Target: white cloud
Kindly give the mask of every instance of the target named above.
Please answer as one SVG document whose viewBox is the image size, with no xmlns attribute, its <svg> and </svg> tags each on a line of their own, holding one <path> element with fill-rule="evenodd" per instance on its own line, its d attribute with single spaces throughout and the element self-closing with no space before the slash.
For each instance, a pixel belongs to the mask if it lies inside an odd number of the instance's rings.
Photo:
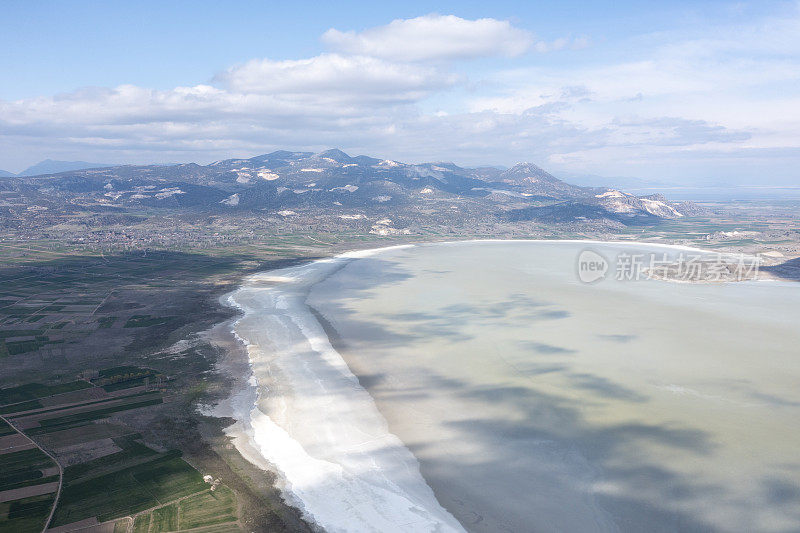
<svg viewBox="0 0 800 533">
<path fill-rule="evenodd" d="M 717 29 L 701 36 L 674 34 L 650 35 L 624 44 L 637 50 L 637 55 L 621 54 L 622 60 L 595 59 L 573 64 L 532 62 L 532 56 L 520 58 L 516 69 L 486 73 L 466 84 L 450 70 L 461 66 L 448 60 L 583 47 L 585 38 L 536 43 L 531 35 L 504 21 L 429 15 L 355 33 L 330 30 L 323 39 L 335 52 L 297 60 L 256 59 L 217 74 L 212 84 L 156 90 L 131 85 L 83 89 L 66 94 L 0 103 L 0 153 L 22 158 L 19 168 L 45 157 L 107 161 L 142 161 L 207 160 L 264 152 L 274 148 L 313 149 L 334 146 L 370 154 L 415 161 L 451 158 L 467 164 L 504 163 L 527 159 L 583 172 L 627 174 L 642 171 L 645 177 L 669 177 L 673 168 L 734 168 L 723 161 L 780 161 L 781 172 L 800 160 L 800 30 L 800 19 L 762 20 L 743 26 Z"/>
<path fill-rule="evenodd" d="M 520 114 L 531 108 L 557 107 L 554 118 L 595 131 L 605 130 L 610 132 L 601 145 L 584 147 L 574 152 L 554 151 L 549 158 L 560 163 L 593 166 L 592 172 L 606 172 L 609 165 L 618 166 L 648 159 L 664 164 L 671 152 L 677 160 L 685 159 L 687 152 L 711 159 L 711 153 L 751 153 L 755 150 L 772 149 L 786 158 L 800 142 L 800 15 L 795 17 L 769 18 L 731 26 L 705 29 L 703 36 L 686 35 L 678 31 L 637 37 L 626 45 L 639 56 L 633 62 L 627 52 L 620 61 L 587 62 L 577 66 L 524 67 L 492 74 L 489 79 L 497 90 L 472 97 L 466 105 L 474 113 L 489 111 L 505 114 Z"/>
<path fill-rule="evenodd" d="M 332 28 L 323 34 L 322 41 L 333 49 L 344 53 L 373 56 L 391 60 L 408 62 L 464 59 L 488 56 L 517 56 L 528 50 L 533 43 L 533 37 L 529 32 L 513 27 L 510 22 L 488 18 L 469 20 L 451 15 L 432 14 L 410 19 L 397 19 L 387 25 L 368 29 L 358 33 L 353 31 L 343 32 Z"/>
<path fill-rule="evenodd" d="M 276 61 L 268 59 L 252 60 L 242 65 L 233 67 L 216 77 L 217 81 L 232 91 L 243 93 L 296 95 L 316 95 L 320 97 L 334 99 L 346 99 L 389 101 L 417 101 L 433 90 L 453 84 L 457 79 L 455 75 L 443 73 L 432 67 L 392 62 L 377 58 L 358 55 L 323 54 L 309 59 Z"/>
</svg>

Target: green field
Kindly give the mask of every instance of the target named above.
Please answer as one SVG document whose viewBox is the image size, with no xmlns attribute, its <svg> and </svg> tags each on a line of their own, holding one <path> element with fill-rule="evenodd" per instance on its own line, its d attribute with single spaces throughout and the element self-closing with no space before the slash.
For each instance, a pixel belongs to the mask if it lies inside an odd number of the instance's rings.
<svg viewBox="0 0 800 533">
<path fill-rule="evenodd" d="M 57 474 L 45 477 L 40 470 L 24 470 L 26 471 L 9 472 L 3 472 L 0 476 L 0 490 L 8 490 L 58 481 L 60 476 Z"/>
<path fill-rule="evenodd" d="M 36 447 L 31 449 L 0 455 L 0 491 L 16 489 L 44 483 L 57 482 L 59 478 L 58 474 L 44 476 L 42 470 L 56 466 L 50 458 Z"/>
<path fill-rule="evenodd" d="M 64 481 L 68 484 L 116 471 L 128 465 L 140 462 L 147 458 L 153 458 L 159 455 L 156 451 L 137 441 L 138 434 L 113 438 L 114 443 L 122 449 L 121 451 L 89 461 L 67 467 L 64 471 Z M 167 453 L 179 457 L 179 452 L 167 452 Z"/>
<path fill-rule="evenodd" d="M 122 401 L 125 405 L 137 402 L 145 399 L 145 397 L 152 399 L 159 396 L 158 391 L 145 391 L 132 394 L 126 396 L 105 398 L 93 400 L 86 400 L 74 405 L 68 406 L 58 405 L 47 408 L 38 400 L 34 400 L 0 407 L 0 414 L 5 414 L 7 411 L 13 419 L 23 415 L 15 414 L 29 410 L 34 410 L 36 413 L 28 413 L 23 416 L 27 416 L 32 414 L 41 415 L 48 413 L 57 413 L 68 408 L 84 408 L 90 406 L 94 406 L 98 409 L 104 407 L 100 404 L 106 404 L 109 406 L 114 403 L 118 404 Z"/>
<path fill-rule="evenodd" d="M 39 421 L 41 427 L 31 429 L 27 432 L 32 435 L 36 435 L 50 431 L 59 430 L 90 422 L 94 420 L 105 418 L 114 413 L 128 410 L 162 403 L 162 399 L 158 397 L 145 399 L 138 399 L 125 404 L 102 408 L 89 411 L 43 419 Z"/>
<path fill-rule="evenodd" d="M 15 430 L 8 424 L 3 420 L 0 420 L 0 437 L 7 435 L 9 435 L 15 433 Z"/>
<path fill-rule="evenodd" d="M 0 339 L 4 339 L 16 337 L 37 336 L 41 335 L 45 331 L 40 329 L 36 329 L 34 330 L 0 330 Z"/>
<path fill-rule="evenodd" d="M 105 521 L 139 512 L 177 498 L 197 492 L 207 487 L 199 473 L 181 459 L 170 454 L 164 454 L 150 461 L 86 479 L 65 483 L 54 519 L 53 524 L 57 526 L 96 516 L 101 521 Z"/>
<path fill-rule="evenodd" d="M 50 343 L 47 336 L 42 339 L 23 341 L 4 341 L 6 349 L 9 355 L 15 355 L 28 352 L 35 351 Z"/>
<path fill-rule="evenodd" d="M 152 511 L 152 522 L 150 530 L 151 533 L 155 533 L 176 531 L 179 529 L 178 516 L 178 503 L 174 503 L 167 506 L 156 509 Z"/>
<path fill-rule="evenodd" d="M 135 519 L 133 526 L 133 533 L 148 533 L 150 525 L 151 517 L 151 513 L 148 512 L 137 516 Z"/>
<path fill-rule="evenodd" d="M 106 316 L 108 317 L 103 317 L 99 319 L 98 320 L 99 327 L 102 329 L 107 329 L 111 327 L 112 327 L 116 320 L 116 317 L 112 316 Z"/>
<path fill-rule="evenodd" d="M 3 480 L 9 483 L 14 483 L 22 479 L 30 473 L 43 469 L 55 466 L 51 459 L 38 448 L 33 448 L 4 454 L 0 454 L 0 490 L 5 490 L 12 487 L 3 486 Z"/>
<path fill-rule="evenodd" d="M 169 502 L 209 489 L 200 473 L 180 458 L 181 452 L 177 450 L 160 453 L 143 444 L 140 433 L 131 432 L 110 437 L 120 451 L 69 466 L 64 469 L 64 482 L 53 521 L 53 527 L 95 517 L 102 522 L 113 520 L 158 507 L 135 522 L 136 531 L 169 531 L 179 529 L 180 504 Z M 94 385 L 86 381 L 73 381 L 57 384 L 34 383 L 0 390 L 0 398 L 10 403 L 0 408 L 10 413 L 34 410 L 39 426 L 25 431 L 36 439 L 55 435 L 58 443 L 64 435 L 74 441 L 75 436 L 61 431 L 76 428 L 118 412 L 162 403 L 161 393 L 136 390 L 127 396 L 87 400 L 77 406 L 57 406 L 45 407 L 39 398 L 75 391 L 98 385 L 116 390 L 133 387 L 148 379 L 164 379 L 162 375 L 150 369 L 133 366 L 117 366 L 99 371 Z M 56 466 L 49 457 L 37 448 L 0 455 L 0 490 L 14 489 L 59 480 L 59 475 L 44 475 L 42 470 Z M 42 513 L 51 511 L 53 494 L 10 503 L 0 508 L 0 532 L 41 530 Z M 0 425 L 0 435 L 12 434 L 15 430 L 3 421 Z M 127 532 L 128 521 L 119 521 L 114 528 Z M 74 443 L 93 441 L 95 434 L 84 435 Z M 207 519 L 201 519 L 196 523 L 208 523 Z M 84 409 L 72 413 L 68 409 Z M 65 401 L 75 401 L 70 395 Z"/>
<path fill-rule="evenodd" d="M 0 405 L 23 402 L 54 395 L 88 388 L 92 386 L 89 382 L 81 380 L 64 383 L 51 385 L 36 383 L 32 383 L 16 387 L 0 389 Z"/>
<path fill-rule="evenodd" d="M 201 474 L 181 459 L 177 458 L 172 458 L 164 461 L 148 463 L 144 468 L 137 469 L 134 475 L 138 483 L 143 486 L 161 502 L 167 501 L 203 490 L 208 486 L 203 480 Z"/>
<path fill-rule="evenodd" d="M 45 521 L 49 515 L 52 506 L 54 495 L 51 494 L 31 497 L 4 503 L 0 503 L 0 532 L 7 533 L 38 533 L 41 531 Z"/>
<path fill-rule="evenodd" d="M 12 404 L 0 407 L 0 414 L 8 414 L 37 409 L 43 408 L 43 406 L 39 400 L 29 400 L 29 401 Z"/>
<path fill-rule="evenodd" d="M 59 475 L 44 476 L 42 470 L 56 467 L 55 463 L 44 453 L 37 448 L 32 448 L 15 452 L 0 454 L 0 491 L 11 490 L 33 485 L 58 481 Z M 51 510 L 54 494 L 46 494 L 0 503 L 0 532 L 18 533 L 39 532 Z M 15 433 L 13 429 L 3 421 L 0 421 L 0 436 Z"/>
<path fill-rule="evenodd" d="M 203 527 L 191 530 L 192 533 L 241 533 L 241 530 L 237 524 L 231 523 L 224 523 L 226 524 L 221 524 Z"/>
<path fill-rule="evenodd" d="M 220 484 L 214 491 L 208 491 L 186 499 L 180 502 L 180 529 L 190 529 L 203 526 L 213 525 L 237 521 L 237 512 L 235 496 L 232 490 Z"/>
<path fill-rule="evenodd" d="M 222 532 L 239 531 L 237 520 L 237 508 L 234 492 L 221 484 L 213 492 L 209 489 L 185 499 L 153 510 L 137 516 L 133 527 L 133 533 L 164 533 L 176 531 L 193 530 L 199 528 L 203 531 L 216 532 Z"/>
</svg>

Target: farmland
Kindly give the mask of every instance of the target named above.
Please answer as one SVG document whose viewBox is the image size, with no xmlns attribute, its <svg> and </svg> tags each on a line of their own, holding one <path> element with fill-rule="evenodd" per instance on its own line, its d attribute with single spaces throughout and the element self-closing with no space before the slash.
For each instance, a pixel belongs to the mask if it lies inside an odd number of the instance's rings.
<svg viewBox="0 0 800 533">
<path fill-rule="evenodd" d="M 11 531 L 23 533 L 41 531 L 50 514 L 58 487 L 60 478 L 58 466 L 51 458 L 5 420 L 0 418 L 0 531 Z"/>
<path fill-rule="evenodd" d="M 219 482 L 212 488 L 203 479 L 203 475 L 181 458 L 182 452 L 178 450 L 159 451 L 145 445 L 141 435 L 121 422 L 108 419 L 114 415 L 161 404 L 169 381 L 168 377 L 151 369 L 122 365 L 87 373 L 80 379 L 48 384 L 34 383 L 0 389 L 0 398 L 5 402 L 0 409 L 7 417 L 0 426 L 0 532 L 40 531 L 52 513 L 51 526 L 65 530 L 89 524 L 114 524 L 114 530 L 126 531 L 135 525 L 134 516 L 152 513 L 155 520 L 155 531 L 177 531 L 183 498 L 211 496 L 207 503 L 224 502 L 218 506 L 202 504 L 183 513 L 187 524 L 224 523 L 238 531 L 236 500 L 232 491 Z M 224 512 L 214 513 L 214 518 L 197 516 L 201 510 L 216 509 L 224 506 Z M 51 450 L 52 457 L 37 446 Z"/>
<path fill-rule="evenodd" d="M 154 533 L 188 530 L 203 528 L 202 531 L 217 532 L 237 531 L 236 526 L 236 502 L 233 492 L 225 486 L 217 486 L 213 491 L 209 489 L 184 498 L 177 502 L 162 506 L 135 516 L 134 531 L 148 531 Z"/>
<path fill-rule="evenodd" d="M 0 531 L 40 531 L 54 506 L 51 527 L 72 529 L 95 523 L 118 531 L 151 530 L 150 517 L 155 516 L 154 531 L 191 524 L 223 531 L 237 530 L 246 522 L 248 530 L 302 530 L 306 527 L 295 512 L 284 505 L 268 473 L 258 472 L 225 447 L 218 428 L 194 414 L 194 402 L 225 394 L 225 379 L 211 372 L 217 352 L 192 335 L 232 315 L 215 303 L 216 296 L 230 289 L 241 274 L 285 261 L 272 245 L 259 250 L 219 250 L 213 253 L 177 252 L 143 252 L 105 256 L 56 253 L 35 247 L 0 256 L 0 413 L 56 458 L 63 469 L 63 487 L 57 502 L 54 495 L 60 475 L 40 464 L 41 454 L 20 456 L 24 471 L 15 473 L 13 490 L 39 486 L 42 494 L 8 493 L 18 500 L 0 503 Z M 212 508 L 206 504 L 193 507 L 194 497 L 212 493 L 200 474 L 212 473 L 220 482 L 213 493 L 225 498 L 226 511 L 212 517 L 194 517 L 198 512 Z M 18 433 L 8 425 L 0 425 L 0 438 Z"/>
</svg>

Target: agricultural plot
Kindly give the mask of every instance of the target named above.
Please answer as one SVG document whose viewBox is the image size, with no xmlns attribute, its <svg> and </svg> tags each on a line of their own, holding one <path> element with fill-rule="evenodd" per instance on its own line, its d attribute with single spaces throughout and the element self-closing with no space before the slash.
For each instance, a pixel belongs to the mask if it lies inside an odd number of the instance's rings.
<svg viewBox="0 0 800 533">
<path fill-rule="evenodd" d="M 104 474 L 116 471 L 125 465 L 130 465 L 142 462 L 148 458 L 154 458 L 160 454 L 137 440 L 139 434 L 132 434 L 127 436 L 105 439 L 114 443 L 114 448 L 120 451 L 101 456 L 88 461 L 66 467 L 64 471 L 65 483 L 72 484 Z"/>
<path fill-rule="evenodd" d="M 101 521 L 105 521 L 136 513 L 157 505 L 158 501 L 139 484 L 135 481 L 130 468 L 120 471 L 114 472 L 79 483 L 69 484 L 64 487 L 53 521 L 53 526 L 59 526 L 94 517 Z"/>
<path fill-rule="evenodd" d="M 44 407 L 42 403 L 38 400 L 31 400 L 29 401 L 16 403 L 16 404 L 7 405 L 0 408 L 0 415 L 12 414 L 32 410 L 39 409 Z"/>
<path fill-rule="evenodd" d="M 0 323 L 5 326 L 10 326 L 10 329 L 0 329 L 0 356 L 11 356 L 35 351 L 61 344 L 65 342 L 59 330 L 65 326 L 68 322 L 53 322 L 48 319 L 48 313 L 61 313 L 64 308 L 63 306 L 49 306 L 42 307 L 0 307 Z M 28 329 L 32 326 L 39 326 L 39 329 Z"/>
<path fill-rule="evenodd" d="M 0 532 L 40 532 L 51 511 L 59 479 L 58 466 L 42 451 L 32 446 L 26 438 L 18 433 L 7 423 L 0 421 L 0 441 L 3 445 L 0 450 Z"/>
<path fill-rule="evenodd" d="M 134 514 L 170 501 L 202 490 L 208 486 L 203 482 L 200 474 L 180 458 L 168 453 L 160 455 L 145 463 L 119 469 L 93 477 L 85 476 L 76 481 L 66 483 L 54 517 L 54 525 L 63 525 L 96 516 L 100 522 Z"/>
<path fill-rule="evenodd" d="M 50 512 L 53 504 L 54 494 L 45 494 L 21 499 L 13 501 L 0 503 L 0 532 L 7 533 L 38 533 L 41 531 L 45 521 Z"/>
<path fill-rule="evenodd" d="M 158 508 L 152 511 L 152 520 L 150 529 L 151 533 L 156 532 L 170 532 L 179 530 L 178 503 L 174 503 L 164 507 Z"/>
<path fill-rule="evenodd" d="M 37 383 L 33 383 L 11 388 L 0 389 L 0 405 L 7 404 L 13 404 L 21 402 L 30 401 L 45 397 L 82 389 L 88 388 L 93 385 L 87 381 L 77 380 L 72 382 L 50 385 Z"/>
<path fill-rule="evenodd" d="M 133 526 L 133 533 L 148 533 L 149 531 L 151 519 L 151 512 L 146 512 L 136 516 Z"/>
<path fill-rule="evenodd" d="M 213 494 L 200 473 L 183 460 L 179 450 L 160 452 L 144 445 L 141 435 L 117 423 L 111 424 L 102 420 L 117 413 L 163 403 L 161 391 L 147 390 L 146 384 L 166 382 L 166 376 L 150 369 L 131 366 L 119 366 L 96 371 L 89 380 L 75 380 L 46 384 L 33 383 L 0 390 L 0 410 L 28 435 L 46 444 L 63 466 L 63 483 L 58 501 L 53 502 L 60 478 L 58 466 L 44 453 L 8 424 L 0 420 L 0 531 L 40 531 L 55 502 L 56 508 L 50 527 L 62 526 L 89 519 L 105 522 L 114 522 L 114 530 L 127 531 L 129 523 L 135 531 L 175 531 L 181 528 L 180 522 L 182 513 L 193 527 L 236 521 L 236 507 L 233 492 L 221 485 L 215 488 L 219 493 L 207 501 L 192 503 L 197 495 Z M 213 513 L 220 520 L 200 515 L 200 511 Z M 136 516 L 135 522 L 117 519 Z M 185 505 L 180 499 L 189 497 Z"/>
<path fill-rule="evenodd" d="M 213 491 L 207 488 L 201 492 L 172 503 L 142 513 L 136 516 L 133 525 L 133 533 L 164 533 L 190 530 L 206 533 L 218 533 L 240 531 L 237 521 L 237 507 L 234 492 L 223 485 L 217 485 Z"/>
<path fill-rule="evenodd" d="M 74 413 L 61 416 L 52 416 L 59 414 L 50 412 L 37 420 L 39 426 L 29 430 L 29 434 L 35 435 L 58 429 L 64 429 L 90 423 L 95 420 L 106 418 L 115 413 L 137 408 L 154 405 L 162 403 L 160 395 L 156 394 L 141 398 L 135 397 L 111 406 L 105 406 L 105 402 L 93 405 L 94 409 L 88 409 L 82 412 Z"/>
<path fill-rule="evenodd" d="M 174 457 L 163 460 L 150 462 L 137 469 L 134 473 L 134 478 L 161 502 L 167 502 L 176 497 L 182 497 L 205 489 L 208 485 L 202 480 L 202 475 L 180 458 Z"/>
<path fill-rule="evenodd" d="M 12 490 L 16 493 L 23 493 L 28 491 L 14 490 L 33 486 L 58 482 L 59 477 L 57 467 L 49 457 L 37 448 L 31 448 L 20 451 L 0 454 L 0 501 L 9 498 L 3 494 Z"/>
<path fill-rule="evenodd" d="M 99 440 L 127 435 L 131 433 L 131 429 L 123 425 L 107 422 L 96 421 L 91 424 L 68 429 L 53 431 L 36 437 L 50 449 L 54 449 L 58 456 L 61 450 L 78 446 Z"/>
<path fill-rule="evenodd" d="M 208 491 L 180 501 L 180 529 L 191 529 L 204 526 L 216 525 L 236 521 L 237 517 L 236 501 L 233 491 L 222 485 L 218 485 L 215 491 Z"/>
<path fill-rule="evenodd" d="M 25 430 L 28 435 L 38 435 L 84 425 L 122 411 L 158 404 L 162 402 L 161 394 L 157 391 L 147 391 L 142 388 L 130 389 L 129 393 L 111 396 L 100 387 L 95 387 L 87 381 L 76 381 L 60 385 L 47 386 L 38 384 L 32 384 L 0 391 L 0 397 L 17 402 L 0 405 L 0 411 L 15 420 L 17 425 Z M 52 396 L 43 397 L 50 392 L 58 393 Z"/>
</svg>

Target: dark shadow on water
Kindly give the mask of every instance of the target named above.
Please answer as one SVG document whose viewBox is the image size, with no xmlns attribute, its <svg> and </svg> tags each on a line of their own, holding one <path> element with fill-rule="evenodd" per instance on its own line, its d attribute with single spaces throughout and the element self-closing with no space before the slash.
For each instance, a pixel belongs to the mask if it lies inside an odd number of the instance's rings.
<svg viewBox="0 0 800 533">
<path fill-rule="evenodd" d="M 635 335 L 613 334 L 607 334 L 605 335 L 598 335 L 598 338 L 615 342 L 622 343 L 626 343 L 630 342 L 634 340 L 639 336 Z"/>
<path fill-rule="evenodd" d="M 524 349 L 533 351 L 539 354 L 547 355 L 554 354 L 572 354 L 576 353 L 576 350 L 548 344 L 531 341 L 520 341 L 518 344 Z"/>
<path fill-rule="evenodd" d="M 386 374 L 362 374 L 357 376 L 361 386 L 367 389 L 374 387 L 382 383 L 386 378 Z"/>
<path fill-rule="evenodd" d="M 585 373 L 572 373 L 567 375 L 575 387 L 594 392 L 606 398 L 625 400 L 632 402 L 643 402 L 647 400 L 647 397 L 620 385 L 614 383 L 603 377 Z"/>
<path fill-rule="evenodd" d="M 528 376 L 533 376 L 554 373 L 566 373 L 570 367 L 564 364 L 544 364 L 532 362 L 525 362 L 523 363 L 516 363 L 515 368 L 521 373 L 523 373 Z"/>
<path fill-rule="evenodd" d="M 777 478 L 770 478 L 762 481 L 762 485 L 765 491 L 767 501 L 772 504 L 777 505 L 796 504 L 800 499 L 800 485 L 793 481 Z"/>
<path fill-rule="evenodd" d="M 800 407 L 800 402 L 786 399 L 776 395 L 757 391 L 750 392 L 751 397 L 761 402 L 763 402 L 776 407 Z"/>
<path fill-rule="evenodd" d="M 786 261 L 778 265 L 768 266 L 762 266 L 760 270 L 769 273 L 786 280 L 795 281 L 800 281 L 800 258 L 795 258 Z"/>
</svg>

